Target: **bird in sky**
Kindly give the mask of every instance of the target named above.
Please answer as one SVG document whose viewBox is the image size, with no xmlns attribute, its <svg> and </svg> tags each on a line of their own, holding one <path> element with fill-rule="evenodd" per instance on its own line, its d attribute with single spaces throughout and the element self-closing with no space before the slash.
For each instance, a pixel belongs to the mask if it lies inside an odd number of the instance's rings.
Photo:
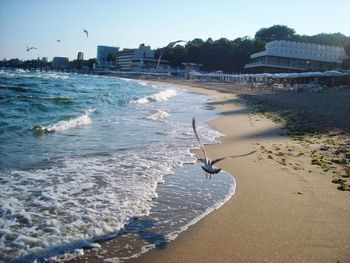
<svg viewBox="0 0 350 263">
<path fill-rule="evenodd" d="M 157 66 L 157 70 L 159 67 L 159 65 L 162 57 L 167 50 L 174 47 L 177 43 L 183 42 L 190 43 L 184 40 L 178 40 L 176 41 L 170 42 L 164 49 L 160 55 L 158 59 Z"/>
<path fill-rule="evenodd" d="M 159 67 L 159 65 L 162 57 L 167 50 L 174 47 L 177 43 L 184 42 L 189 45 L 193 46 L 197 46 L 195 45 L 190 42 L 183 40 L 178 40 L 176 41 L 170 42 L 163 50 L 158 59 L 157 66 L 157 70 Z"/>
<path fill-rule="evenodd" d="M 57 42 L 61 42 L 62 41 L 58 39 Z"/>
<path fill-rule="evenodd" d="M 85 29 L 83 29 L 83 30 L 87 37 L 88 39 L 88 31 Z"/>
<path fill-rule="evenodd" d="M 27 45 L 26 47 L 26 51 L 29 51 L 33 49 L 38 49 L 35 47 L 30 47 L 30 49 Z"/>
<path fill-rule="evenodd" d="M 202 162 L 203 162 L 202 168 L 206 173 L 206 178 L 208 178 L 208 174 L 210 179 L 212 174 L 216 174 L 220 172 L 221 170 L 221 168 L 217 168 L 213 165 L 227 158 L 241 157 L 249 155 L 255 152 L 255 151 L 250 152 L 246 154 L 230 156 L 223 157 L 212 160 L 209 159 L 203 144 L 200 139 L 199 137 L 196 129 L 195 118 L 193 118 L 192 122 L 192 126 L 196 137 L 199 143 L 205 158 L 206 159 L 198 159 Z"/>
</svg>

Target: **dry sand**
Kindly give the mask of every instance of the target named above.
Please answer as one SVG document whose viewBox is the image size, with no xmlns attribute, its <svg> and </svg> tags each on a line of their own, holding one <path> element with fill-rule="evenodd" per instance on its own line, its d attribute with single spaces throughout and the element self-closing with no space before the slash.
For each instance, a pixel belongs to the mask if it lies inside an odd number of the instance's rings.
<svg viewBox="0 0 350 263">
<path fill-rule="evenodd" d="M 337 129 L 331 136 L 326 135 L 298 137 L 297 141 L 280 134 L 286 132 L 284 128 L 286 123 L 275 123 L 264 115 L 258 114 L 240 97 L 233 93 L 242 95 L 251 94 L 249 89 L 243 86 L 231 91 L 231 93 L 220 93 L 223 89 L 227 91 L 225 85 L 209 83 L 202 84 L 187 82 L 181 82 L 183 88 L 213 96 L 212 104 L 222 115 L 209 123 L 224 135 L 220 144 L 206 146 L 210 158 L 246 153 L 256 149 L 254 154 L 245 157 L 225 160 L 217 164 L 235 177 L 237 184 L 236 193 L 226 204 L 181 234 L 164 249 L 160 250 L 154 249 L 149 252 L 126 262 L 135 263 L 226 262 L 350 262 L 350 192 L 337 190 L 338 185 L 331 182 L 333 178 L 345 180 L 345 186 L 350 178 L 344 177 L 349 171 L 349 155 L 350 141 L 347 133 L 339 132 L 339 127 L 335 125 Z M 81 261 L 103 261 L 103 259 L 83 259 Z M 197 150 L 196 155 L 201 158 L 201 152 Z M 294 121 L 291 117 L 289 124 Z"/>
</svg>

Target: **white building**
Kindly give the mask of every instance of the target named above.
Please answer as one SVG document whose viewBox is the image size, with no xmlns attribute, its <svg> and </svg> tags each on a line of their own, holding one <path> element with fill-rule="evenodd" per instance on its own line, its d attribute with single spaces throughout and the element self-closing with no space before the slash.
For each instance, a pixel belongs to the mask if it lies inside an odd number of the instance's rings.
<svg viewBox="0 0 350 263">
<path fill-rule="evenodd" d="M 141 45 L 138 49 L 124 49 L 121 51 L 117 52 L 116 65 L 117 63 L 117 69 L 124 71 L 136 70 L 135 69 L 136 64 L 143 65 L 144 65 L 147 59 L 154 59 L 155 55 L 154 51 L 149 48 L 151 47 Z"/>
<path fill-rule="evenodd" d="M 342 60 L 346 58 L 344 48 L 340 47 L 307 43 L 287 41 L 283 40 L 275 40 L 266 44 L 264 51 L 250 55 L 251 63 L 245 65 L 245 69 L 246 69 L 252 72 L 280 72 L 326 70 L 331 68 L 342 62 Z"/>
</svg>

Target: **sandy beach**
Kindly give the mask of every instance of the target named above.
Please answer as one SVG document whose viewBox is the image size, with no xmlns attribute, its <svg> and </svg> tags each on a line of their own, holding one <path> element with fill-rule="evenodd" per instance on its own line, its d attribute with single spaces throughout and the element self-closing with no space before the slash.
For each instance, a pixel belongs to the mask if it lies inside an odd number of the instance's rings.
<svg viewBox="0 0 350 263">
<path fill-rule="evenodd" d="M 221 117 L 210 122 L 216 129 L 227 136 L 221 137 L 221 144 L 209 145 L 207 149 L 211 158 L 244 153 L 253 150 L 258 150 L 255 154 L 243 158 L 229 159 L 221 162 L 219 166 L 234 176 L 237 182 L 236 195 L 221 208 L 211 214 L 183 233 L 163 250 L 153 250 L 137 259 L 129 262 L 294 262 L 350 262 L 350 229 L 348 225 L 350 217 L 350 192 L 337 190 L 337 185 L 331 182 L 338 168 L 333 164 L 334 169 L 324 170 L 318 165 L 313 164 L 311 152 L 324 147 L 324 141 L 320 138 L 308 143 L 293 140 L 289 137 L 281 135 L 284 125 L 275 123 L 270 119 L 256 114 L 235 94 L 220 93 L 216 91 L 187 86 L 191 91 L 205 93 L 214 97 L 213 106 L 222 113 Z M 343 142 L 347 139 L 337 139 Z M 197 152 L 197 157 L 202 153 Z"/>
<path fill-rule="evenodd" d="M 267 92 L 256 93 L 257 97 L 244 98 L 251 93 L 248 87 L 241 86 L 227 93 L 226 84 L 174 82 L 182 88 L 208 95 L 214 100 L 209 104 L 222 114 L 208 123 L 225 135 L 219 144 L 206 146 L 210 158 L 235 155 L 255 151 L 252 155 L 240 158 L 226 159 L 217 165 L 235 177 L 237 184 L 236 193 L 226 204 L 184 232 L 162 249 L 154 249 L 139 257 L 126 261 L 131 263 L 181 262 L 350 262 L 350 192 L 346 191 L 349 181 L 349 148 L 350 143 L 348 129 L 348 105 L 330 123 L 324 122 L 321 115 L 317 110 L 313 111 L 320 117 L 315 123 L 323 123 L 315 126 L 320 128 L 318 133 L 308 134 L 298 126 L 291 127 L 291 123 L 299 123 L 294 119 L 296 115 L 291 114 L 293 101 L 303 102 L 301 98 L 292 98 L 285 102 L 286 111 L 274 110 L 272 101 L 277 102 L 275 98 Z M 265 105 L 257 100 L 265 95 L 266 109 L 273 109 L 268 111 L 257 110 L 257 106 Z M 343 107 L 335 102 L 332 108 L 324 111 L 328 114 L 336 114 L 337 107 Z M 97 258 L 81 257 L 82 262 L 104 261 Z M 310 97 L 314 104 L 304 103 L 309 108 L 319 104 L 315 98 Z M 196 156 L 201 158 L 201 152 L 196 150 Z M 299 116 L 298 120 L 303 119 L 304 123 L 309 121 Z M 280 96 L 290 97 L 290 94 Z M 349 90 L 344 91 L 348 96 Z M 344 94 L 339 94 L 344 99 Z"/>
</svg>

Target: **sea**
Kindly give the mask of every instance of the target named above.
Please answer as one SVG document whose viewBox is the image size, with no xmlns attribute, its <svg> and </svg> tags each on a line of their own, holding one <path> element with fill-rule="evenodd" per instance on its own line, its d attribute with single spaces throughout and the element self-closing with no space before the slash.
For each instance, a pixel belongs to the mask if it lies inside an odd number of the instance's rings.
<svg viewBox="0 0 350 263">
<path fill-rule="evenodd" d="M 222 134 L 212 129 L 206 122 L 219 116 L 208 104 L 212 99 L 205 95 L 193 93 L 170 84 L 105 76 L 1 69 L 0 74 L 0 262 L 50 262 L 65 261 L 84 254 L 88 249 L 107 262 L 124 262 L 152 249 L 163 249 L 182 232 L 208 214 L 223 205 L 234 194 L 236 186 L 234 178 L 224 171 L 208 180 L 190 150 L 199 148 L 191 126 L 192 117 L 196 117 L 198 134 L 206 144 L 218 143 Z"/>
</svg>

